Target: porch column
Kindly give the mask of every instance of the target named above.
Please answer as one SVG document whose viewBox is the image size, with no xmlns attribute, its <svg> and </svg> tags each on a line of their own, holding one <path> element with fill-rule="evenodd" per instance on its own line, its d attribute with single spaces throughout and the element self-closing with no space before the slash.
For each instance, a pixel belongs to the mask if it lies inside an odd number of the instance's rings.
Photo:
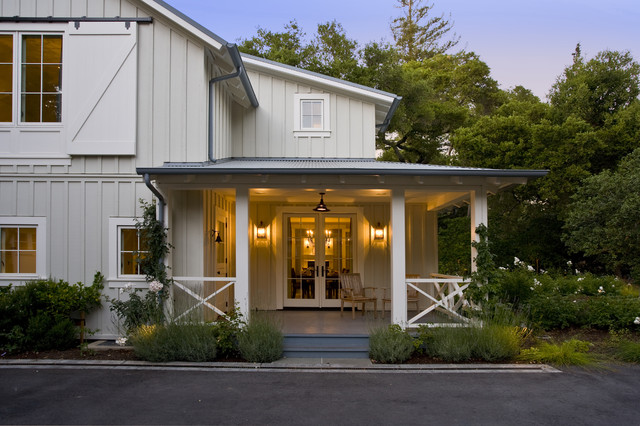
<svg viewBox="0 0 640 426">
<path fill-rule="evenodd" d="M 407 321 L 407 300 L 405 264 L 406 261 L 405 248 L 405 193 L 404 189 L 393 189 L 391 196 L 391 231 L 390 235 L 391 239 L 390 249 L 391 259 L 391 293 L 392 297 L 391 310 L 391 316 L 393 323 L 398 324 L 405 328 Z"/>
<path fill-rule="evenodd" d="M 470 208 L 471 230 L 471 241 L 479 241 L 479 238 L 476 233 L 476 228 L 481 224 L 488 225 L 488 216 L 487 193 L 486 188 L 483 186 L 470 192 Z M 477 256 L 477 250 L 472 246 L 471 255 L 471 269 L 474 273 L 477 269 L 475 259 Z"/>
<path fill-rule="evenodd" d="M 236 234 L 235 238 L 236 242 L 236 281 L 234 293 L 241 314 L 247 319 L 249 315 L 249 216 L 249 193 L 248 188 L 242 187 L 236 189 Z"/>
</svg>

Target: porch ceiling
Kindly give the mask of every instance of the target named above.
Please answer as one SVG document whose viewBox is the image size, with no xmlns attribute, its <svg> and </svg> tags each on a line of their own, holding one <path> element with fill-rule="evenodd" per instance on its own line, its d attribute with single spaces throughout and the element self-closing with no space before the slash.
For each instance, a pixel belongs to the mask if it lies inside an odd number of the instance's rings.
<svg viewBox="0 0 640 426">
<path fill-rule="evenodd" d="M 316 204 L 319 198 L 318 189 L 307 188 L 303 189 L 281 188 L 255 188 L 250 190 L 251 200 L 266 202 L 282 202 L 294 204 Z M 320 190 L 326 194 L 324 198 L 325 202 L 333 204 L 347 204 L 386 203 L 390 202 L 391 193 L 389 189 L 329 189 Z M 406 202 L 412 204 L 427 204 L 430 210 L 436 210 L 456 204 L 461 204 L 469 200 L 469 191 L 441 191 L 407 190 L 405 196 Z"/>
</svg>

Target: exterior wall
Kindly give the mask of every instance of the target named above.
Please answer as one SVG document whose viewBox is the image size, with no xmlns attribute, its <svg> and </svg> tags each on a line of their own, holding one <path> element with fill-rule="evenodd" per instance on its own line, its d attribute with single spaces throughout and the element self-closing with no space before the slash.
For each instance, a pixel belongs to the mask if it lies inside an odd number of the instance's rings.
<svg viewBox="0 0 640 426">
<path fill-rule="evenodd" d="M 136 167 L 161 165 L 164 161 L 206 161 L 207 155 L 208 77 L 214 70 L 212 64 L 206 65 L 205 47 L 198 40 L 171 26 L 169 22 L 152 15 L 127 0 L 0 0 L 0 16 L 77 17 L 154 17 L 153 23 L 138 25 L 137 135 L 135 156 L 93 156 L 73 155 L 68 165 L 0 165 L 0 216 L 17 217 L 45 217 L 47 241 L 46 256 L 46 275 L 73 282 L 91 283 L 96 271 L 101 271 L 106 277 L 104 294 L 109 298 L 126 297 L 118 290 L 127 282 L 109 277 L 109 252 L 115 248 L 109 246 L 109 219 L 117 217 L 132 218 L 140 215 L 139 198 L 150 200 L 152 195 L 135 171 Z M 177 194 L 178 202 L 169 207 L 182 209 L 185 216 L 191 218 L 199 212 L 200 228 L 193 229 L 197 222 L 186 224 L 178 221 L 173 231 L 174 243 L 181 248 L 173 261 L 178 269 L 202 271 L 202 193 Z M 111 337 L 117 334 L 112 314 L 106 306 L 88 318 L 88 328 L 99 329 L 94 338 Z M 219 97 L 223 107 L 230 108 L 230 99 L 221 89 Z M 2 279 L 0 285 L 19 283 L 20 279 Z M 143 287 L 143 281 L 130 280 Z M 200 244 L 190 244 L 195 239 L 199 238 Z M 42 23 L 45 32 L 48 24 Z"/>
<path fill-rule="evenodd" d="M 347 158 L 375 158 L 375 108 L 373 104 L 332 93 L 330 95 L 330 113 L 331 131 L 329 136 L 294 136 L 294 94 L 299 93 L 326 93 L 319 89 L 267 74 L 248 70 L 248 74 L 260 103 L 257 109 L 234 108 L 233 157 L 258 157 Z"/>
</svg>

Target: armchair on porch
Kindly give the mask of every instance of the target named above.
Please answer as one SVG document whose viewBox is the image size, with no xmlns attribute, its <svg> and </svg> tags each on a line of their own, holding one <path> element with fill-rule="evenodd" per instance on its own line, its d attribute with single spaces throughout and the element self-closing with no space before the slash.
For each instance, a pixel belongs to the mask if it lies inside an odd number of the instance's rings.
<svg viewBox="0 0 640 426">
<path fill-rule="evenodd" d="M 407 287 L 407 305 L 414 303 L 416 307 L 416 310 L 419 310 L 419 296 L 417 290 L 411 287 Z M 391 296 L 391 289 L 384 288 L 384 294 L 382 300 L 382 317 L 384 318 L 387 303 L 391 304 L 392 299 Z M 407 274 L 406 277 L 407 279 L 420 278 L 420 275 L 414 274 Z"/>
<path fill-rule="evenodd" d="M 341 311 L 341 316 L 343 315 L 344 305 L 345 302 L 351 303 L 352 311 L 352 319 L 355 319 L 355 308 L 358 303 L 362 305 L 363 316 L 366 310 L 366 303 L 373 302 L 373 307 L 374 317 L 377 318 L 377 300 L 376 289 L 372 287 L 364 287 L 359 273 L 342 273 L 340 276 L 340 289 Z M 372 290 L 373 296 L 367 296 L 367 290 Z"/>
</svg>

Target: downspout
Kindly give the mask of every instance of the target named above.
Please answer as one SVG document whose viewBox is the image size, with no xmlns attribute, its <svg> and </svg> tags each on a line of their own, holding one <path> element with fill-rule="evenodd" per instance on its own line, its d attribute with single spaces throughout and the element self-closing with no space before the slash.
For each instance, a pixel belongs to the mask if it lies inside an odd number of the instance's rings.
<svg viewBox="0 0 640 426">
<path fill-rule="evenodd" d="M 151 182 L 149 173 L 145 173 L 143 177 L 144 181 L 146 185 L 158 199 L 158 220 L 164 228 L 164 215 L 165 215 L 164 211 L 166 203 L 164 198 L 155 186 Z"/>
<path fill-rule="evenodd" d="M 218 82 L 233 78 L 239 77 L 251 104 L 256 109 L 259 104 L 245 70 L 240 54 L 236 45 L 229 42 L 226 46 L 231 57 L 233 64 L 236 68 L 235 72 L 231 74 L 215 77 L 209 80 L 209 106 L 208 129 L 208 160 L 214 164 L 217 160 L 214 154 L 214 84 Z"/>
</svg>

